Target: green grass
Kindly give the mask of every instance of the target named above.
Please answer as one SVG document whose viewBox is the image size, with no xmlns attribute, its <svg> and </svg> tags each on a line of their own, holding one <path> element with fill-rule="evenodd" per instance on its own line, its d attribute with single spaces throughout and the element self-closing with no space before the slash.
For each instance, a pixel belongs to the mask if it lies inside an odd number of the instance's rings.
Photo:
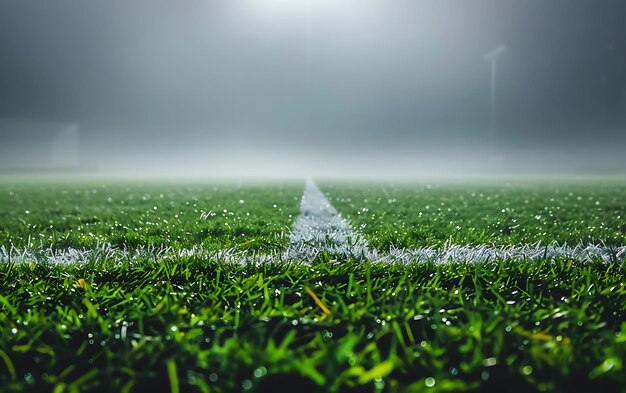
<svg viewBox="0 0 626 393">
<path fill-rule="evenodd" d="M 20 247 L 90 248 L 100 243 L 108 243 L 118 247 L 131 249 L 144 245 L 183 247 L 202 246 L 207 249 L 221 249 L 243 245 L 245 249 L 266 250 L 280 249 L 285 246 L 291 225 L 299 213 L 299 205 L 303 187 L 301 183 L 271 184 L 223 182 L 219 183 L 183 183 L 145 182 L 138 184 L 130 181 L 101 183 L 91 182 L 49 181 L 39 182 L 15 181 L 0 183 L 0 245 Z"/>
<path fill-rule="evenodd" d="M 540 242 L 544 245 L 555 242 L 572 245 L 593 244 L 626 245 L 626 180 L 589 181 L 544 181 L 429 184 L 334 183 L 328 182 L 319 184 L 335 208 L 350 220 L 354 228 L 364 235 L 372 247 L 388 250 L 392 245 L 399 248 L 422 247 L 439 247 L 447 243 L 463 245 L 472 244 L 514 245 Z"/>
<path fill-rule="evenodd" d="M 124 264 L 92 263 L 68 266 L 38 264 L 0 265 L 0 384 L 5 390 L 106 391 L 189 390 L 223 392 L 246 390 L 261 391 L 287 384 L 301 391 L 424 391 L 435 392 L 468 390 L 519 391 L 621 391 L 626 385 L 626 268 L 623 262 L 581 265 L 568 260 L 515 263 L 500 261 L 481 264 L 417 264 L 406 266 L 346 262 L 337 264 L 320 258 L 312 267 L 300 264 L 245 266 L 193 259 L 140 261 Z M 327 317 L 305 289 L 308 285 L 333 315 Z M 85 290 L 78 285 L 81 277 L 86 281 Z"/>
<path fill-rule="evenodd" d="M 288 388 L 304 392 L 588 391 L 626 392 L 626 259 L 623 255 L 609 263 L 540 258 L 524 261 L 493 260 L 477 263 L 387 265 L 336 260 L 336 256 L 323 254 L 313 261 L 238 264 L 207 256 L 151 256 L 149 251 L 134 258 L 111 261 L 102 256 L 70 264 L 0 262 L 0 391 L 100 392 L 149 391 L 189 392 L 278 391 Z M 285 248 L 289 228 L 297 216 L 303 184 L 210 183 L 42 182 L 17 181 L 0 183 L 0 247 L 92 248 L 103 242 L 130 249 L 151 245 L 184 248 L 199 246 L 211 250 L 232 247 L 261 255 Z M 439 246 L 448 241 L 458 244 L 548 242 L 624 244 L 624 198 L 626 186 L 616 182 L 564 183 L 438 185 L 322 184 L 334 204 L 374 246 Z"/>
</svg>

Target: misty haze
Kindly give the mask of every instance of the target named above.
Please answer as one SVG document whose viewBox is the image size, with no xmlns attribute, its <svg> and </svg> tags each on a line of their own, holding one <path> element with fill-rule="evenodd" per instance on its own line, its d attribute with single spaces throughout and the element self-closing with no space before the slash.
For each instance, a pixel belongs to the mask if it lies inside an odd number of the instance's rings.
<svg viewBox="0 0 626 393">
<path fill-rule="evenodd" d="M 105 174 L 216 176 L 349 176 L 404 177 L 444 174 L 493 174 L 624 173 L 626 158 L 622 151 L 626 138 L 626 27 L 622 17 L 626 11 L 621 1 L 420 1 L 292 0 L 152 2 L 83 2 L 63 0 L 48 4 L 37 1 L 5 1 L 0 4 L 0 169 L 4 172 L 80 171 Z M 486 53 L 504 45 L 494 80 Z M 59 160 L 59 144 L 64 142 L 71 159 Z"/>
</svg>

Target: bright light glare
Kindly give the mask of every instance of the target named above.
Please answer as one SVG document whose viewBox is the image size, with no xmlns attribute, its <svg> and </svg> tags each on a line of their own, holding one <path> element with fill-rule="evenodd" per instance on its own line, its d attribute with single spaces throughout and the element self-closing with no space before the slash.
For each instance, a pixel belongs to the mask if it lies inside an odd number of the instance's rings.
<svg viewBox="0 0 626 393">
<path fill-rule="evenodd" d="M 244 7 L 262 15 L 267 14 L 285 17 L 302 16 L 310 16 L 311 14 L 324 13 L 327 11 L 338 12 L 342 15 L 348 11 L 352 14 L 359 11 L 359 7 L 363 8 L 363 3 L 358 3 L 352 0 L 256 0 L 242 3 Z"/>
<path fill-rule="evenodd" d="M 249 6 L 258 12 L 276 14 L 305 14 L 310 8 L 313 3 L 311 0 L 256 0 L 248 3 Z"/>
</svg>

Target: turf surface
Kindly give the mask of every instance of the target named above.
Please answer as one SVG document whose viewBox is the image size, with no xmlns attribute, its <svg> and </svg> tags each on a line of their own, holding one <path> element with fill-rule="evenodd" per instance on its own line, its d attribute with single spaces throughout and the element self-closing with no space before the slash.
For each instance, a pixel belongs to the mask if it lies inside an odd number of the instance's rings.
<svg viewBox="0 0 626 393">
<path fill-rule="evenodd" d="M 100 263 L 69 266 L 33 264 L 0 264 L 0 385 L 6 390 L 107 391 L 188 390 L 221 392 L 238 391 L 264 391 L 289 384 L 299 391 L 459 391 L 463 390 L 524 391 L 619 391 L 626 386 L 626 288 L 624 263 L 578 265 L 571 261 L 529 261 L 525 263 L 494 262 L 483 264 L 416 264 L 408 266 L 326 261 L 321 257 L 312 267 L 300 264 L 245 266 L 189 258 L 176 260 L 138 261 L 127 264 Z"/>
<path fill-rule="evenodd" d="M 352 223 L 353 227 L 363 234 L 372 247 L 387 251 L 392 246 L 400 248 L 423 247 L 439 247 L 447 243 L 461 245 L 512 245 L 541 243 L 545 245 L 555 242 L 568 245 L 593 244 L 626 245 L 626 183 L 623 179 L 605 180 L 534 181 L 431 184 L 387 183 L 320 183 L 320 188 L 324 191 L 335 208 Z"/>
<path fill-rule="evenodd" d="M 284 248 L 291 225 L 299 213 L 299 205 L 303 187 L 300 183 L 272 184 L 224 182 L 209 183 L 117 182 L 28 181 L 29 179 L 0 182 L 0 245 L 20 247 L 89 248 L 102 243 L 129 249 L 148 245 L 184 248 L 199 246 L 209 249 L 220 249 L 234 247 L 267 251 Z"/>
<path fill-rule="evenodd" d="M 475 263 L 389 265 L 345 261 L 324 253 L 313 260 L 237 264 L 199 254 L 179 257 L 145 254 L 124 260 L 91 259 L 79 264 L 0 262 L 0 391 L 201 391 L 206 392 L 277 391 L 286 387 L 303 392 L 586 391 L 598 389 L 609 392 L 626 390 L 626 261 L 623 256 L 608 263 L 539 258 L 523 261 L 493 260 Z M 199 246 L 209 249 L 234 248 L 262 255 L 284 249 L 290 224 L 296 219 L 303 184 L 240 184 L 86 183 L 13 181 L 0 183 L 0 246 L 94 248 L 104 241 L 120 248 L 137 248 L 152 244 L 176 249 Z M 321 184 L 334 203 L 377 248 L 394 245 L 438 247 L 449 240 L 458 244 L 513 244 L 529 241 L 581 243 L 585 241 L 624 244 L 622 209 L 625 186 L 612 182 L 559 184 L 557 188 L 542 183 L 507 185 L 354 185 Z M 513 224 L 521 226 L 501 232 L 498 225 Z"/>
</svg>

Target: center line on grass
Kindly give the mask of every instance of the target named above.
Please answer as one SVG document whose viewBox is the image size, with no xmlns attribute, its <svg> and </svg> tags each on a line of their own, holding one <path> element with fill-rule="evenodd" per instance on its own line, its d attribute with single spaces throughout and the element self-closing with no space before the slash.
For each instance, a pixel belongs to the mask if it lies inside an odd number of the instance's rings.
<svg viewBox="0 0 626 393">
<path fill-rule="evenodd" d="M 326 197 L 320 190 L 312 179 L 307 179 L 300 207 L 300 214 L 292 230 L 286 255 L 288 259 L 311 261 L 317 257 L 321 252 L 327 252 L 332 256 L 344 259 L 351 258 L 362 260 L 367 258 L 370 254 L 367 242 L 353 230 L 347 220 L 343 219 Z"/>
</svg>

